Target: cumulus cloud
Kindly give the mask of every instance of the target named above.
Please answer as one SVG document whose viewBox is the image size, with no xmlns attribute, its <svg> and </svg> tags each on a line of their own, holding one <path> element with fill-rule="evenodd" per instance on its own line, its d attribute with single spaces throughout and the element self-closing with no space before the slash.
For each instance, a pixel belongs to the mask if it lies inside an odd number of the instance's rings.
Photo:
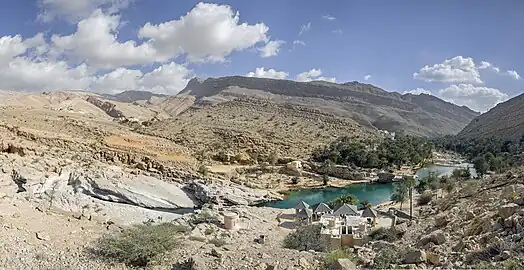
<svg viewBox="0 0 524 270">
<path fill-rule="evenodd" d="M 169 59 L 169 55 L 161 55 L 148 43 L 138 44 L 131 40 L 123 42 L 118 41 L 117 36 L 117 30 L 120 25 L 120 17 L 117 15 L 110 15 L 103 12 L 99 9 L 92 13 L 90 17 L 79 22 L 75 33 L 65 36 L 53 35 L 51 38 L 53 48 L 51 49 L 53 55 L 64 55 L 73 61 L 84 62 L 94 67 L 101 68 L 114 68 L 122 66 L 139 65 L 159 61 L 165 61 Z"/>
<path fill-rule="evenodd" d="M 195 62 L 223 62 L 228 55 L 235 51 L 240 51 L 252 47 L 258 43 L 268 41 L 267 33 L 269 29 L 265 24 L 259 23 L 252 25 L 245 23 L 239 24 L 239 12 L 234 12 L 230 6 L 224 5 L 202 3 L 198 3 L 193 9 L 179 19 L 156 24 L 146 23 L 139 31 L 139 37 L 148 39 L 148 43 L 161 56 L 166 57 L 170 57 L 182 54 L 187 54 L 189 60 Z"/>
<path fill-rule="evenodd" d="M 89 16 L 94 11 L 97 9 L 102 9 L 106 13 L 113 14 L 120 10 L 128 7 L 133 0 L 38 0 L 38 5 L 40 9 L 37 19 L 44 22 L 48 22 L 58 18 L 63 18 L 71 22 L 76 22 Z"/>
<path fill-rule="evenodd" d="M 336 19 L 336 18 L 330 15 L 323 15 L 322 18 L 327 20 L 332 21 Z"/>
<path fill-rule="evenodd" d="M 42 34 L 38 34 L 33 37 L 24 40 L 21 36 L 8 36 L 0 37 L 0 89 L 32 91 L 38 92 L 45 91 L 54 91 L 75 89 L 80 90 L 90 90 L 100 92 L 111 93 L 128 90 L 147 90 L 159 93 L 174 94 L 181 90 L 194 75 L 192 71 L 183 66 L 172 62 L 164 64 L 149 72 L 144 73 L 140 70 L 136 70 L 120 67 L 108 72 L 97 72 L 96 69 L 90 68 L 86 61 L 79 64 L 74 64 L 64 60 L 57 60 L 46 56 L 50 46 L 45 41 Z"/>
<path fill-rule="evenodd" d="M 332 33 L 337 35 L 341 35 L 343 33 L 341 29 L 335 29 L 337 30 L 333 30 Z"/>
<path fill-rule="evenodd" d="M 364 76 L 364 80 L 367 81 L 371 79 L 372 75 L 368 74 Z"/>
<path fill-rule="evenodd" d="M 423 88 L 416 88 L 411 90 L 405 91 L 404 90 L 403 94 L 410 94 L 417 95 L 424 94 L 431 95 L 432 93 L 430 91 Z"/>
<path fill-rule="evenodd" d="M 182 89 L 195 74 L 185 66 L 175 63 L 174 59 L 181 56 L 190 61 L 224 61 L 234 51 L 239 51 L 256 46 L 259 42 L 265 44 L 261 51 L 261 55 L 266 56 L 276 55 L 284 41 L 270 41 L 267 35 L 268 27 L 262 23 L 255 24 L 239 23 L 239 13 L 232 10 L 230 6 L 200 3 L 179 19 L 157 24 L 146 23 L 139 31 L 140 41 L 129 40 L 119 41 L 118 32 L 122 25 L 121 18 L 115 11 L 128 5 L 129 1 L 94 0 L 90 1 L 81 0 L 77 1 L 42 0 L 40 4 L 47 17 L 41 20 L 49 20 L 68 15 L 75 15 L 78 20 L 75 32 L 69 35 L 54 34 L 47 40 L 42 32 L 25 40 L 21 35 L 9 36 L 0 36 L 0 88 L 8 90 L 43 91 L 53 91 L 69 89 L 89 90 L 110 93 L 128 90 L 146 90 L 158 93 L 175 94 Z M 286 78 L 287 73 L 261 69 L 269 76 Z M 152 67 L 151 71 L 144 71 L 145 66 Z"/>
<path fill-rule="evenodd" d="M 458 85 L 452 85 L 446 88 L 439 91 L 439 96 L 445 100 L 454 103 L 458 105 L 464 105 L 476 111 L 485 112 L 499 103 L 505 101 L 510 97 L 507 94 L 503 93 L 499 90 L 494 88 L 485 87 L 481 87 L 475 86 L 471 84 L 460 84 Z"/>
<path fill-rule="evenodd" d="M 306 23 L 308 24 L 302 25 L 300 30 L 299 35 L 301 35 L 306 32 L 309 31 L 309 30 L 311 26 L 311 22 Z"/>
<path fill-rule="evenodd" d="M 261 48 L 257 49 L 260 51 L 260 56 L 264 58 L 270 57 L 272 56 L 276 56 L 280 50 L 280 48 L 284 43 L 285 45 L 285 41 L 279 40 L 274 40 L 276 41 L 271 41 L 267 42 L 265 46 Z"/>
<path fill-rule="evenodd" d="M 276 71 L 275 69 L 271 69 L 265 70 L 264 66 L 259 68 L 256 68 L 254 72 L 250 72 L 245 75 L 248 77 L 268 78 L 273 79 L 286 79 L 289 75 L 289 74 L 283 71 Z"/>
<path fill-rule="evenodd" d="M 508 70 L 507 72 L 506 70 L 507 75 L 509 75 L 511 77 L 516 80 L 520 80 L 521 78 L 521 77 L 516 71 L 512 70 Z"/>
<path fill-rule="evenodd" d="M 306 71 L 301 73 L 296 76 L 296 81 L 302 82 L 319 81 L 324 81 L 336 83 L 336 78 L 332 77 L 324 77 L 323 78 L 321 69 L 312 69 L 308 71 Z"/>
<path fill-rule="evenodd" d="M 469 57 L 457 56 L 451 59 L 447 59 L 442 63 L 431 66 L 425 65 L 420 71 L 413 74 L 414 79 L 422 80 L 428 82 L 438 82 L 461 83 L 481 84 L 484 82 L 480 79 L 480 75 L 473 59 Z"/>
</svg>

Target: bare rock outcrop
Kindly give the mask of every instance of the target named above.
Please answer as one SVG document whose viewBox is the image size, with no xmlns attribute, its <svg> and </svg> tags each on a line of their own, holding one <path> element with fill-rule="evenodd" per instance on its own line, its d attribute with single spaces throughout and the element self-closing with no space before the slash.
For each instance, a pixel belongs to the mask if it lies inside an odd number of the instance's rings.
<svg viewBox="0 0 524 270">
<path fill-rule="evenodd" d="M 98 98 L 93 96 L 88 96 L 87 101 L 96 106 L 102 110 L 108 115 L 114 118 L 125 118 L 123 112 L 117 109 L 116 110 L 116 105 L 110 102 L 106 101 L 104 101 Z"/>
<path fill-rule="evenodd" d="M 203 204 L 208 203 L 222 203 L 228 205 L 256 205 L 273 200 L 281 199 L 281 196 L 270 191 L 264 190 L 258 190 L 235 184 L 213 183 L 203 180 L 195 180 L 185 185 L 184 189 L 190 193 Z"/>
</svg>

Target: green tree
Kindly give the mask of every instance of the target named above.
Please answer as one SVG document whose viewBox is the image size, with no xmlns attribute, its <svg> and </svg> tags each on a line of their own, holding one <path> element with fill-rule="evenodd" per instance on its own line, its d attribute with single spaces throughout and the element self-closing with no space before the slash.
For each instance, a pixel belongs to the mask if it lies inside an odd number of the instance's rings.
<svg viewBox="0 0 524 270">
<path fill-rule="evenodd" d="M 370 209 L 372 206 L 372 204 L 367 200 L 363 200 L 361 201 L 360 202 L 360 209 L 364 209 L 369 207 Z"/>
<path fill-rule="evenodd" d="M 408 188 L 405 182 L 403 181 L 399 181 L 394 184 L 394 188 L 393 192 L 391 196 L 391 200 L 395 202 L 400 203 L 400 208 L 402 209 L 403 202 L 405 201 L 407 196 L 408 196 Z"/>
<path fill-rule="evenodd" d="M 484 156 L 482 156 L 474 159 L 473 164 L 476 171 L 479 176 L 481 177 L 486 174 L 486 173 L 488 170 L 488 164 L 486 161 Z"/>
<path fill-rule="evenodd" d="M 346 204 L 355 205 L 358 201 L 358 199 L 354 196 L 350 194 L 346 194 L 348 195 L 343 195 L 329 202 L 328 205 L 333 209 L 337 208 L 344 204 Z"/>
<path fill-rule="evenodd" d="M 296 185 L 297 183 L 298 185 L 299 179 L 299 178 L 295 176 L 290 180 L 292 180 L 292 184 Z"/>
<path fill-rule="evenodd" d="M 490 170 L 494 171 L 498 173 L 502 172 L 503 168 L 505 167 L 504 165 L 504 161 L 503 157 L 499 156 L 492 158 L 489 162 L 489 166 Z"/>
<path fill-rule="evenodd" d="M 325 173 L 322 177 L 323 181 L 323 185 L 325 186 L 328 185 L 329 181 L 329 176 L 326 174 Z"/>
<path fill-rule="evenodd" d="M 404 176 L 402 180 L 404 183 L 405 181 L 405 186 L 407 187 L 409 195 L 410 203 L 410 217 L 413 217 L 413 190 L 416 184 L 414 177 L 410 176 Z"/>
</svg>

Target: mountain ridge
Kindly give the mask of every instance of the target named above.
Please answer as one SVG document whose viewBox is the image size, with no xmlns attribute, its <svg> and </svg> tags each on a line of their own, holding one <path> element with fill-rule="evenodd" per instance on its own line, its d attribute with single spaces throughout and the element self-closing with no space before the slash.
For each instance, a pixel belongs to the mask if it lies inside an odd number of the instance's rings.
<svg viewBox="0 0 524 270">
<path fill-rule="evenodd" d="M 474 118 L 479 114 L 466 107 L 453 104 L 430 95 L 420 95 L 402 94 L 395 92 L 389 92 L 373 85 L 356 82 L 348 82 L 340 84 L 321 81 L 299 82 L 288 80 L 236 76 L 212 78 L 201 79 L 197 78 L 191 79 L 187 85 L 176 97 L 195 97 L 194 105 L 229 101 L 234 96 L 250 96 L 269 99 L 274 102 L 283 103 L 287 102 L 312 107 L 324 103 L 329 110 L 342 117 L 349 117 L 366 126 L 398 132 L 404 132 L 416 135 L 429 136 L 452 134 L 456 134 Z M 436 115 L 437 119 L 431 119 Z"/>
<path fill-rule="evenodd" d="M 522 94 L 498 104 L 487 112 L 480 115 L 475 118 L 462 130 L 458 133 L 458 137 L 464 138 L 479 137 L 489 138 L 490 137 L 498 137 L 506 139 L 515 140 L 520 139 L 524 134 L 524 109 L 524 94 Z"/>
</svg>

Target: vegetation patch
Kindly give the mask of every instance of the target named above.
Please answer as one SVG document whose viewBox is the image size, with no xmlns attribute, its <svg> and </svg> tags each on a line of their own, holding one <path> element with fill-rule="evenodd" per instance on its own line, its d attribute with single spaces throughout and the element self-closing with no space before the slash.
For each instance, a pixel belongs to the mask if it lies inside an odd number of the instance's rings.
<svg viewBox="0 0 524 270">
<path fill-rule="evenodd" d="M 375 257 L 373 265 L 374 269 L 390 269 L 390 265 L 392 264 L 396 264 L 399 260 L 400 258 L 399 253 L 395 250 L 390 248 L 386 248 L 380 250 Z"/>
<path fill-rule="evenodd" d="M 417 203 L 419 206 L 426 205 L 432 200 L 433 196 L 432 194 L 428 193 L 423 193 L 425 194 L 421 194 L 418 198 Z"/>
<path fill-rule="evenodd" d="M 381 227 L 372 231 L 369 235 L 374 241 L 382 240 L 390 242 L 393 242 L 401 239 L 403 235 L 403 233 L 393 228 L 387 228 Z"/>
<path fill-rule="evenodd" d="M 95 247 L 89 250 L 91 254 L 109 261 L 114 261 L 125 264 L 132 267 L 146 267 L 159 256 L 173 249 L 178 245 L 176 237 L 179 234 L 187 231 L 187 228 L 169 223 L 163 223 L 156 225 L 139 225 L 131 227 L 116 235 L 107 235 L 102 237 L 95 243 Z"/>
<path fill-rule="evenodd" d="M 322 226 L 321 224 L 312 224 L 298 227 L 295 231 L 287 235 L 285 239 L 283 244 L 285 248 L 293 249 L 303 251 L 313 250 L 321 252 L 325 250 L 326 248 L 324 241 L 322 241 L 320 233 Z"/>
<path fill-rule="evenodd" d="M 355 261 L 355 257 L 349 250 L 345 249 L 338 249 L 331 252 L 325 257 L 324 262 L 324 269 L 334 269 L 335 266 L 338 259 L 349 259 L 354 262 Z"/>
<path fill-rule="evenodd" d="M 398 166 L 406 164 L 418 164 L 431 157 L 433 148 L 433 144 L 426 139 L 405 135 L 401 135 L 394 138 L 387 138 L 379 141 L 363 140 L 359 140 L 349 137 L 343 137 L 334 141 L 325 147 L 316 149 L 313 154 L 313 160 L 319 162 L 329 161 L 335 164 L 353 165 L 365 168 L 385 168 L 393 165 Z"/>
</svg>

